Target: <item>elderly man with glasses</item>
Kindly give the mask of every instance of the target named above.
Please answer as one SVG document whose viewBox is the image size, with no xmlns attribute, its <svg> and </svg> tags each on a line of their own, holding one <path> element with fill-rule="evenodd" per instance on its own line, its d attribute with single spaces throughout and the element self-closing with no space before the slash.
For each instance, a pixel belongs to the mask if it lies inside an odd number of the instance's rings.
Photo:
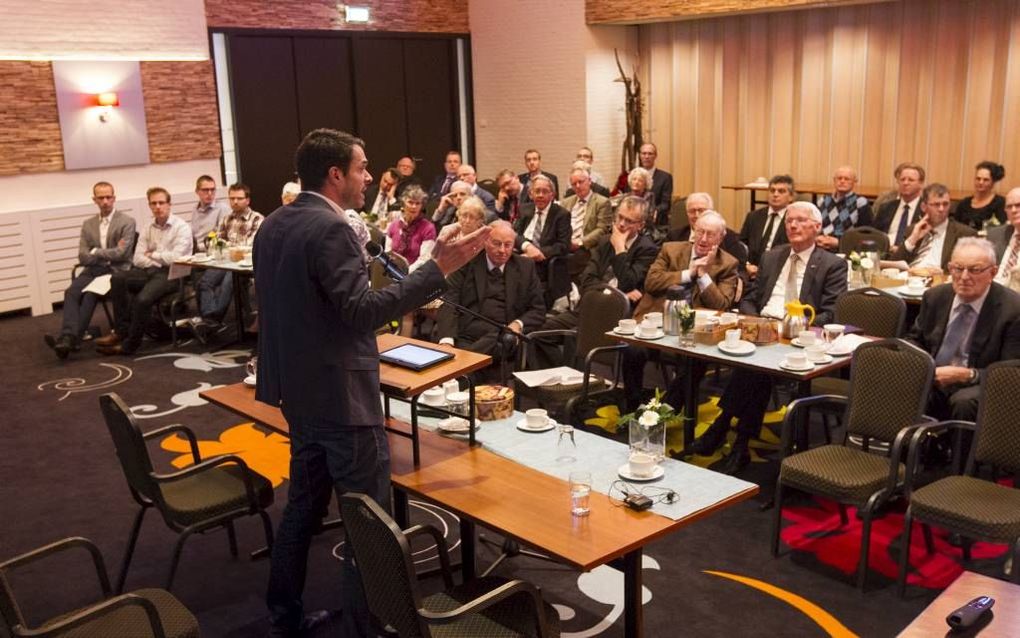
<svg viewBox="0 0 1020 638">
<path fill-rule="evenodd" d="M 970 237 L 957 240 L 948 268 L 953 283 L 932 287 L 924 294 L 918 316 L 906 338 L 934 356 L 936 366 L 935 387 L 930 399 L 928 414 L 936 418 L 974 421 L 977 416 L 979 389 L 985 368 L 996 361 L 1020 358 L 1020 295 L 995 282 L 997 270 L 994 246 L 987 240 Z"/>
</svg>

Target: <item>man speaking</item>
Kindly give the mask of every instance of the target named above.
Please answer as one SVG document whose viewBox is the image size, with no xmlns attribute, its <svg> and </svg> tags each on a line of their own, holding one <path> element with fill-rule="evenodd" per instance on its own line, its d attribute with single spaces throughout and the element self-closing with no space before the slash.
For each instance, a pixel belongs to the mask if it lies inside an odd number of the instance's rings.
<svg viewBox="0 0 1020 638">
<path fill-rule="evenodd" d="M 372 182 L 362 141 L 345 132 L 321 128 L 308 134 L 296 150 L 295 165 L 304 189 L 294 202 L 278 209 L 264 221 L 254 243 L 255 284 L 260 306 L 256 400 L 281 408 L 291 435 L 290 488 L 273 549 L 267 598 L 274 635 L 296 635 L 308 626 L 301 601 L 311 535 L 330 498 L 331 490 L 365 492 L 388 510 L 390 482 L 389 454 L 380 399 L 379 361 L 374 329 L 424 304 L 446 287 L 445 278 L 480 252 L 490 231 L 486 226 L 463 238 L 454 224 L 438 237 L 431 262 L 384 290 L 371 290 L 363 253 L 343 210 L 363 207 L 365 188 Z M 366 635 L 371 633 L 369 615 L 348 544 L 343 563 L 343 635 Z"/>
</svg>

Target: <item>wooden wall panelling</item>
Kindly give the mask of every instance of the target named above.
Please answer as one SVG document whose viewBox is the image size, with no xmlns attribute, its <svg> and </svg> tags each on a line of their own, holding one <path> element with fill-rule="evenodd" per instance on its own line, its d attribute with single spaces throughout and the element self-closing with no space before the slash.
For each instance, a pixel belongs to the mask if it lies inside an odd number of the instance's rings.
<svg viewBox="0 0 1020 638">
<path fill-rule="evenodd" d="M 402 40 L 395 38 L 358 38 L 353 41 L 354 76 L 357 84 L 356 108 L 357 134 L 366 141 L 370 170 L 376 178 L 381 170 L 394 164 L 399 157 L 409 151 L 407 147 L 407 116 L 404 77 L 404 61 Z"/>
<path fill-rule="evenodd" d="M 354 109 L 354 94 L 351 59 L 351 41 L 347 38 L 294 37 L 293 41 L 295 82 L 296 86 L 299 132 L 300 137 L 317 128 L 327 127 L 347 131 L 356 129 Z"/>
<path fill-rule="evenodd" d="M 830 140 L 832 120 L 827 88 L 830 84 L 827 69 L 831 68 L 829 42 L 830 25 L 834 12 L 803 12 L 795 15 L 803 36 L 799 40 L 799 63 L 795 66 L 799 70 L 798 85 L 799 115 L 797 119 L 800 125 L 795 127 L 796 152 L 794 167 L 795 174 L 805 174 L 810 168 L 827 161 L 828 150 L 831 146 Z"/>
</svg>

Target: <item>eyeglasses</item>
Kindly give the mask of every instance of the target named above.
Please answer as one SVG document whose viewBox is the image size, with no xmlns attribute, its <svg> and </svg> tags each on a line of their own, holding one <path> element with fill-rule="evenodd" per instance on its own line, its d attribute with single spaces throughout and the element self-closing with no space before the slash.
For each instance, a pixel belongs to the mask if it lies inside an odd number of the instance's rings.
<svg viewBox="0 0 1020 638">
<path fill-rule="evenodd" d="M 792 225 L 799 225 L 812 223 L 815 221 L 810 218 L 791 217 L 788 215 L 785 220 L 787 224 Z"/>
<path fill-rule="evenodd" d="M 635 225 L 643 224 L 645 220 L 641 219 L 631 219 L 621 216 L 617 216 L 617 222 L 621 224 L 630 226 Z"/>
<path fill-rule="evenodd" d="M 490 239 L 488 243 L 490 247 L 496 250 L 503 249 L 508 250 L 512 250 L 514 246 L 514 241 L 501 242 L 497 240 Z"/>
<path fill-rule="evenodd" d="M 196 189 L 200 192 L 215 192 L 217 188 L 213 187 L 208 187 L 210 188 L 202 188 Z"/>
<path fill-rule="evenodd" d="M 954 276 L 959 276 L 966 272 L 973 276 L 979 275 L 992 268 L 993 268 L 993 265 L 979 266 L 970 266 L 968 267 L 950 264 L 948 268 L 949 273 Z"/>
</svg>

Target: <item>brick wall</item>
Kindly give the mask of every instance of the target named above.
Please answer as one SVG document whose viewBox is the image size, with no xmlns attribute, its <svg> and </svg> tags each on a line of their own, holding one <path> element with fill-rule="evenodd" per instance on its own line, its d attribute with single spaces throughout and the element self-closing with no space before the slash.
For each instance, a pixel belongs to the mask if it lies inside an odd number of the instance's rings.
<svg viewBox="0 0 1020 638">
<path fill-rule="evenodd" d="M 336 8 L 343 4 L 332 0 L 278 0 L 271 2 L 263 0 L 206 0 L 206 14 L 209 27 L 335 30 L 458 33 L 468 33 L 468 0 L 358 0 L 352 4 L 370 8 L 371 21 L 367 24 L 349 24 L 343 21 L 343 14 Z"/>
<path fill-rule="evenodd" d="M 56 96 L 51 65 L 47 62 L 0 62 L 0 128 L 0 175 L 10 175 L 25 172 L 63 171 L 62 143 L 57 113 Z"/>
<path fill-rule="evenodd" d="M 151 162 L 167 162 L 220 157 L 221 150 L 217 103 L 212 60 L 198 62 L 144 62 L 140 64 L 149 141 L 150 157 Z"/>
</svg>

